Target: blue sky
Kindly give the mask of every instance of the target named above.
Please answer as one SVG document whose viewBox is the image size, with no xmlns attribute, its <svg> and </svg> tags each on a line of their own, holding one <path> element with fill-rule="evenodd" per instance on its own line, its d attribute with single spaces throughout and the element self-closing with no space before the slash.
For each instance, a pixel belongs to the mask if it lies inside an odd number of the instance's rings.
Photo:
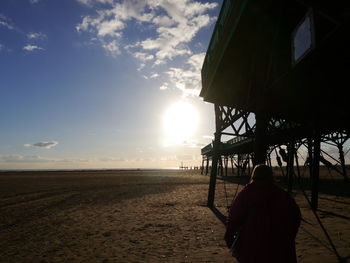
<svg viewBox="0 0 350 263">
<path fill-rule="evenodd" d="M 222 1 L 176 0 L 127 0 L 1 0 L 0 5 L 0 122 L 0 169 L 60 169 L 83 168 L 160 168 L 177 167 L 182 162 L 188 165 L 200 165 L 200 148 L 210 142 L 214 129 L 213 105 L 205 103 L 198 96 L 200 88 L 200 69 Z"/>
</svg>

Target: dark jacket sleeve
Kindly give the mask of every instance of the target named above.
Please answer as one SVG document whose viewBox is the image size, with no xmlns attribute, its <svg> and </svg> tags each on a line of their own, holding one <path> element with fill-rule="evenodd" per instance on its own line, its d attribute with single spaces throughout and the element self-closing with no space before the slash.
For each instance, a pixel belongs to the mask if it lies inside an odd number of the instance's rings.
<svg viewBox="0 0 350 263">
<path fill-rule="evenodd" d="M 224 238 L 228 247 L 232 245 L 234 235 L 238 230 L 243 221 L 246 214 L 249 206 L 247 203 L 248 198 L 246 197 L 248 193 L 247 189 L 245 188 L 240 192 L 232 203 L 230 208 L 229 210 L 229 214 L 226 221 L 226 230 Z"/>
</svg>

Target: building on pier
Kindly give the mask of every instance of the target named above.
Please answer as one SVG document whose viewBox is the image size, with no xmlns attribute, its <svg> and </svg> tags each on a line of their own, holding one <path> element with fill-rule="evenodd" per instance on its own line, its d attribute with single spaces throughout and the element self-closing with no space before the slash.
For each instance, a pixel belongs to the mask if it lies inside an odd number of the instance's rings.
<svg viewBox="0 0 350 263">
<path fill-rule="evenodd" d="M 205 101 L 214 104 L 216 127 L 213 142 L 202 149 L 202 172 L 208 172 L 209 160 L 212 168 L 208 196 L 208 206 L 214 205 L 215 185 L 218 168 L 223 166 L 221 157 L 249 158 L 248 162 L 253 164 L 269 162 L 269 153 L 284 146 L 287 151 L 287 166 L 288 188 L 290 192 L 296 175 L 294 170 L 299 147 L 303 145 L 307 148 L 312 186 L 311 200 L 313 208 L 317 208 L 318 196 L 319 164 L 327 161 L 321 147 L 321 142 L 336 145 L 339 150 L 339 157 L 331 161 L 334 168 L 341 172 L 345 181 L 348 181 L 347 171 L 343 148 L 349 137 L 350 124 L 349 120 L 350 112 L 348 105 L 347 86 L 350 69 L 350 54 L 348 33 L 350 28 L 350 3 L 339 3 L 332 5 L 325 1 L 297 0 L 278 1 L 274 0 L 224 0 L 206 55 L 202 69 L 202 89 L 200 95 Z M 222 143 L 222 135 L 233 138 Z"/>
</svg>

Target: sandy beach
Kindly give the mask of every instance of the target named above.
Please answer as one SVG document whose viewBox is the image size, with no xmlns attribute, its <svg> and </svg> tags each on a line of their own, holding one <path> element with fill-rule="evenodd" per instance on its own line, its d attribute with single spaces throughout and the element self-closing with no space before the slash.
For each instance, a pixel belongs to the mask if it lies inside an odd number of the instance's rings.
<svg viewBox="0 0 350 263">
<path fill-rule="evenodd" d="M 139 171 L 127 171 L 23 172 L 19 173 L 9 172 L 0 174 L 0 262 L 36 262 L 40 263 L 49 262 L 213 262 L 235 262 L 225 245 L 223 238 L 225 227 L 210 209 L 206 205 L 209 177 L 200 175 L 198 171 L 157 170 Z M 336 194 L 321 187 L 320 200 L 320 216 L 339 252 L 344 257 L 350 255 L 350 196 L 348 192 Z M 297 236 L 297 248 L 298 262 L 338 262 L 301 192 L 297 192 L 295 197 L 301 209 L 304 220 Z M 226 204 L 225 187 L 229 199 L 233 197 L 237 184 L 217 180 L 216 208 L 224 213 Z"/>
</svg>

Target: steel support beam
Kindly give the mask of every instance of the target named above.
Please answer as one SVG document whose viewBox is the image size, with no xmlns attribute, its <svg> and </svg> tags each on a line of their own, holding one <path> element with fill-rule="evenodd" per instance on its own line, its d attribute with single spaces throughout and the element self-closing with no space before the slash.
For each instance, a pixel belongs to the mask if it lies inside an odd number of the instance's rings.
<svg viewBox="0 0 350 263">
<path fill-rule="evenodd" d="M 265 115 L 258 113 L 256 115 L 256 129 L 255 138 L 254 153 L 253 166 L 258 165 L 256 164 L 264 163 L 266 162 L 267 148 L 267 133 L 268 119 Z"/>
<path fill-rule="evenodd" d="M 349 178 L 348 177 L 346 167 L 344 154 L 343 147 L 344 146 L 340 145 L 338 146 L 339 152 L 339 157 L 342 169 L 342 173 L 344 177 L 344 182 L 349 182 Z"/>
<path fill-rule="evenodd" d="M 313 143 L 313 153 L 311 165 L 312 166 L 311 183 L 311 203 L 312 209 L 317 210 L 318 206 L 318 202 L 319 184 L 319 172 L 320 152 L 320 135 L 317 130 L 316 130 L 314 134 Z"/>
<path fill-rule="evenodd" d="M 219 147 L 221 138 L 221 133 L 219 132 L 218 131 L 220 127 L 220 114 L 219 106 L 216 105 L 214 106 L 215 112 L 216 130 L 213 145 L 212 167 L 211 172 L 209 186 L 208 195 L 207 206 L 210 207 L 214 207 L 215 192 L 216 184 L 217 172 L 217 168 L 220 155 L 219 151 Z"/>
<path fill-rule="evenodd" d="M 295 145 L 294 141 L 292 141 L 288 144 L 287 149 L 288 154 L 287 175 L 287 189 L 288 193 L 292 193 L 293 188 L 294 170 L 294 161 L 295 149 Z"/>
</svg>

